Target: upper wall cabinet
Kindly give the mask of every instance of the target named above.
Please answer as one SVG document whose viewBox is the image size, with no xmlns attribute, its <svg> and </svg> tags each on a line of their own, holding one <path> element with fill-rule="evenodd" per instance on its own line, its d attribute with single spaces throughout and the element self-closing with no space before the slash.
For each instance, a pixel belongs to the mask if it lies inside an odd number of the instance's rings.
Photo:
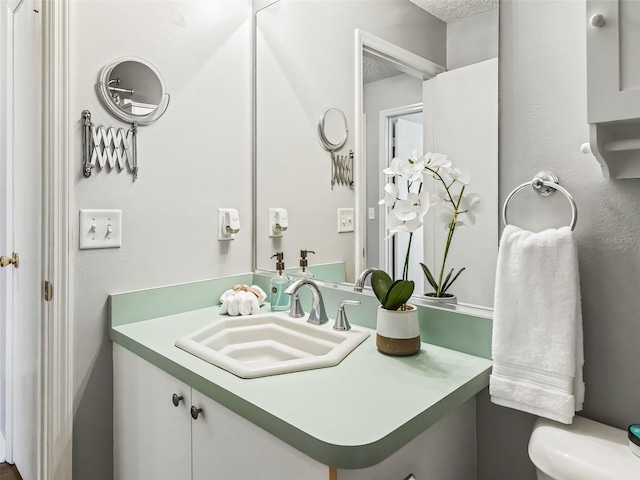
<svg viewBox="0 0 640 480">
<path fill-rule="evenodd" d="M 605 177 L 616 178 L 640 178 L 640 58 L 637 53 L 640 42 L 640 2 L 629 0 L 587 0 L 586 24 L 587 36 L 587 76 L 588 98 L 588 122 L 590 126 L 590 144 L 592 152 L 600 163 Z"/>
</svg>

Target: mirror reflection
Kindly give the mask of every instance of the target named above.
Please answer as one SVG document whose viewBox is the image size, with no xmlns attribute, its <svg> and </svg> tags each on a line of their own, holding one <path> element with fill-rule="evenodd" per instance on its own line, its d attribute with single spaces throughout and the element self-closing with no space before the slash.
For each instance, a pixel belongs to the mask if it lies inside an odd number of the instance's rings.
<svg viewBox="0 0 640 480">
<path fill-rule="evenodd" d="M 482 199 L 474 227 L 457 228 L 449 249 L 445 270 L 465 268 L 453 287 L 459 302 L 491 306 L 498 238 L 497 172 L 497 67 L 498 21 L 497 3 L 482 2 L 489 10 L 469 10 L 464 18 L 448 17 L 437 11 L 429 12 L 408 0 L 334 2 L 325 0 L 309 1 L 281 0 L 256 13 L 256 136 L 257 155 L 256 268 L 273 271 L 269 258 L 277 251 L 284 251 L 287 271 L 299 270 L 299 250 L 310 249 L 317 252 L 307 269 L 318 278 L 353 283 L 365 268 L 380 268 L 399 279 L 402 275 L 409 235 L 399 233 L 390 238 L 387 221 L 389 206 L 379 205 L 390 177 L 382 172 L 397 157 L 408 160 L 413 153 L 442 152 L 458 167 L 469 169 L 472 178 L 468 190 Z M 413 233 L 408 278 L 416 282 L 415 294 L 421 296 L 431 290 L 419 262 L 439 273 L 447 236 L 445 225 L 438 221 L 438 208 L 432 207 L 423 219 L 424 225 Z M 333 162 L 318 138 L 318 118 L 333 105 L 344 112 L 349 133 L 340 154 L 354 151 L 355 188 L 331 184 Z M 269 208 L 287 208 L 289 227 L 281 237 L 269 237 Z M 384 48 L 365 40 L 354 49 L 356 30 L 365 38 L 379 39 Z M 332 127 L 326 138 L 333 143 L 343 139 L 340 129 Z M 423 187 L 436 195 L 436 186 L 426 181 Z M 331 125 L 342 126 L 334 114 Z"/>
<path fill-rule="evenodd" d="M 159 118 L 167 108 L 169 97 L 162 77 L 157 69 L 145 60 L 133 57 L 124 57 L 104 67 L 101 73 L 97 87 L 98 93 L 104 106 L 116 117 L 127 122 L 135 121 L 142 125 L 151 123 Z"/>
</svg>

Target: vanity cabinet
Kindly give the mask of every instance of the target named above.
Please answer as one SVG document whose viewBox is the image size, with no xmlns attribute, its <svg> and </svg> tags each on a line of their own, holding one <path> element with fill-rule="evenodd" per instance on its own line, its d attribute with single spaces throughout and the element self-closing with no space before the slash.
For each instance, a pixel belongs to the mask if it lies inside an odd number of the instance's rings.
<svg viewBox="0 0 640 480">
<path fill-rule="evenodd" d="M 189 410 L 191 403 L 191 388 L 122 347 L 114 344 L 113 356 L 114 374 L 114 478 L 121 480 L 160 479 L 191 479 L 191 429 Z M 173 405 L 173 394 L 181 398 L 177 407 Z"/>
<path fill-rule="evenodd" d="M 218 479 L 259 480 L 329 480 L 329 467 L 322 465 L 197 391 L 188 386 L 121 346 L 114 344 L 113 356 L 114 372 L 114 479 L 119 480 L 211 480 Z M 191 415 L 191 406 L 202 409 L 194 420 Z M 183 398 L 174 407 L 173 394 Z"/>
<path fill-rule="evenodd" d="M 637 53 L 640 42 L 640 2 L 624 0 L 586 0 L 587 72 L 587 120 L 590 125 L 590 150 L 601 165 L 605 178 L 640 178 L 640 113 L 640 58 Z"/>
<path fill-rule="evenodd" d="M 637 48 L 640 43 L 640 2 L 621 0 L 587 0 L 587 63 L 588 85 L 588 123 L 601 123 L 634 120 L 640 119 L 640 61 Z"/>
</svg>

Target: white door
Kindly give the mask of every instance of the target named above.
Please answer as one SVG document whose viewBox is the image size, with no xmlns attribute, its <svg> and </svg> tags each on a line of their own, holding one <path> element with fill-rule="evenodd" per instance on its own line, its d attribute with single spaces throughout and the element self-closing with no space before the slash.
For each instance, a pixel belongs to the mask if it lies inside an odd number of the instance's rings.
<svg viewBox="0 0 640 480">
<path fill-rule="evenodd" d="M 24 480 L 37 479 L 39 420 L 38 400 L 40 396 L 39 379 L 40 326 L 42 315 L 42 248 L 41 137 L 42 133 L 41 114 L 42 69 L 40 0 L 24 0 L 8 3 L 6 38 L 8 46 L 8 107 L 4 113 L 10 142 L 3 166 L 7 175 L 9 188 L 5 192 L 8 208 L 3 214 L 2 225 L 12 232 L 6 246 L 8 251 L 0 253 L 4 255 L 19 252 L 19 268 L 9 264 L 1 273 L 10 315 L 3 315 L 3 329 L 7 335 L 3 352 L 6 358 L 2 359 L 7 368 L 4 394 L 6 407 L 7 461 L 15 464 Z"/>
<path fill-rule="evenodd" d="M 422 112 L 400 116 L 395 119 L 395 148 L 394 155 L 405 160 L 411 158 L 413 149 L 422 154 L 423 136 Z M 415 281 L 414 295 L 420 295 L 425 292 L 423 286 L 423 280 L 424 274 L 419 264 L 423 259 L 424 255 L 423 228 L 414 232 L 412 237 L 409 264 L 408 279 Z M 394 235 L 391 246 L 393 263 L 392 268 L 386 271 L 394 271 L 394 279 L 401 279 L 404 267 L 409 240 L 409 234 L 403 233 Z M 399 179 L 398 184 L 400 198 L 406 198 L 407 192 L 407 183 Z"/>
</svg>

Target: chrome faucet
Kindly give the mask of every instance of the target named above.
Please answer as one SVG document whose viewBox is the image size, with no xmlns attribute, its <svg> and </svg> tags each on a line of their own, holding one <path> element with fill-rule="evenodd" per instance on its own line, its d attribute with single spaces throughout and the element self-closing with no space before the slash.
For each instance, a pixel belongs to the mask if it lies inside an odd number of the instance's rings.
<svg viewBox="0 0 640 480">
<path fill-rule="evenodd" d="M 328 320 L 325 309 L 322 296 L 316 283 L 312 280 L 305 278 L 303 278 L 291 284 L 285 291 L 286 294 L 291 295 L 296 294 L 300 287 L 306 285 L 311 289 L 313 298 L 311 309 L 307 322 L 317 325 L 321 325 L 329 321 Z"/>
<path fill-rule="evenodd" d="M 354 291 L 358 292 L 362 292 L 367 276 L 378 269 L 376 268 L 370 267 L 372 268 L 368 268 L 361 273 L 356 282 L 354 287 Z"/>
</svg>

